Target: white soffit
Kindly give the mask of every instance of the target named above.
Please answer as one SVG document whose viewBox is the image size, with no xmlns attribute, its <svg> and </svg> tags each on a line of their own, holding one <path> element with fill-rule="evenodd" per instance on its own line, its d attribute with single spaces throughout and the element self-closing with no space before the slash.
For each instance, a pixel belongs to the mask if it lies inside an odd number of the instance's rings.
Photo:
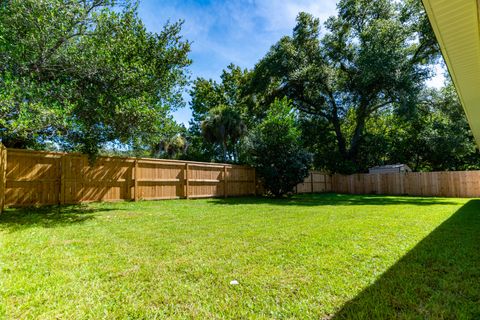
<svg viewBox="0 0 480 320">
<path fill-rule="evenodd" d="M 469 123 L 478 146 L 480 146 L 480 41 L 479 18 L 479 0 L 423 0 L 424 5 L 442 52 L 452 78 L 464 109 Z"/>
</svg>

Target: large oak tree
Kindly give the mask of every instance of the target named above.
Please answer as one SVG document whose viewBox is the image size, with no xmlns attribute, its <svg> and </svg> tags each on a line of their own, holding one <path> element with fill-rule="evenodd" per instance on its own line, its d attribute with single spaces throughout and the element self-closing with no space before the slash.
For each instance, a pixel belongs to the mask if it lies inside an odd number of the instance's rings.
<svg viewBox="0 0 480 320">
<path fill-rule="evenodd" d="M 148 144 L 154 142 L 171 110 L 182 105 L 181 89 L 187 82 L 186 66 L 190 64 L 188 54 L 190 46 L 180 35 L 181 23 L 166 24 L 160 33 L 148 32 L 137 14 L 136 3 L 128 1 L 98 0 L 3 0 L 0 4 L 0 139 L 7 146 L 24 148 L 51 142 L 69 149 L 76 149 L 94 155 L 100 147 L 112 142 L 130 145 Z"/>
<path fill-rule="evenodd" d="M 365 124 L 373 114 L 386 108 L 391 108 L 401 112 L 407 112 L 416 106 L 417 100 L 426 80 L 430 77 L 430 66 L 438 54 L 437 44 L 425 14 L 418 1 L 405 1 L 401 2 L 389 0 L 370 1 L 366 0 L 341 0 L 338 5 L 338 15 L 327 20 L 325 24 L 326 32 L 321 34 L 319 20 L 306 13 L 299 14 L 292 36 L 286 36 L 273 46 L 265 57 L 256 65 L 250 86 L 250 93 L 260 106 L 267 106 L 274 98 L 286 96 L 292 100 L 294 107 L 302 113 L 324 123 L 334 134 L 336 142 L 336 150 L 342 167 L 336 168 L 340 171 L 349 172 L 358 170 L 358 159 L 365 132 Z M 353 129 L 346 131 L 343 125 L 347 118 L 354 121 Z M 325 128 L 317 133 L 324 134 Z"/>
</svg>

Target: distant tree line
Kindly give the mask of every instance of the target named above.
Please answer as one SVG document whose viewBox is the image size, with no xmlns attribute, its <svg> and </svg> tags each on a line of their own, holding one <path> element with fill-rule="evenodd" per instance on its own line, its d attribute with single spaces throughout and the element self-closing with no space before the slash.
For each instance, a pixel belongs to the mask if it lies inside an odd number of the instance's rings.
<svg viewBox="0 0 480 320">
<path fill-rule="evenodd" d="M 323 23 L 308 13 L 299 13 L 292 35 L 281 38 L 252 69 L 243 69 L 232 64 L 226 67 L 218 80 L 198 78 L 189 83 L 188 74 L 190 43 L 181 36 L 181 22 L 166 24 L 160 34 L 148 32 L 138 16 L 136 2 L 106 0 L 59 1 L 8 0 L 0 3 L 0 138 L 7 147 L 46 149 L 78 150 L 94 156 L 99 153 L 137 155 L 249 164 L 255 166 L 270 193 L 276 195 L 288 193 L 311 168 L 343 173 L 366 172 L 370 166 L 404 162 L 417 171 L 479 169 L 480 156 L 450 79 L 440 90 L 426 87 L 434 66 L 441 62 L 438 45 L 420 2 L 416 0 L 341 0 L 338 4 L 338 13 Z M 188 129 L 172 120 L 172 111 L 183 106 L 182 93 L 190 83 L 192 116 Z"/>
</svg>

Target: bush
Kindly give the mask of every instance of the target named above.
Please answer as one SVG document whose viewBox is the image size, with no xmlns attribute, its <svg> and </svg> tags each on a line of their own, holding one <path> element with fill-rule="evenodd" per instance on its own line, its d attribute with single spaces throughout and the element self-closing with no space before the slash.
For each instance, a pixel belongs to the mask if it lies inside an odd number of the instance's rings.
<svg viewBox="0 0 480 320">
<path fill-rule="evenodd" d="M 258 177 L 259 177 L 268 194 L 278 197 L 288 193 L 308 175 L 311 162 L 311 155 L 302 148 L 300 144 L 300 138 L 301 134 L 296 125 L 295 116 L 289 101 L 285 98 L 273 102 L 264 121 L 256 128 L 251 136 L 249 145 L 247 149 L 250 164 L 256 168 Z"/>
</svg>

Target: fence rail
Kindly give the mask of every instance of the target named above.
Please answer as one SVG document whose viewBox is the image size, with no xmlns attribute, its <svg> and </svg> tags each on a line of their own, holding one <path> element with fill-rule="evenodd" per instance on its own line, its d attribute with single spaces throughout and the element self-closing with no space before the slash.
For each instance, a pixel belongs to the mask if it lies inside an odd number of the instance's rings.
<svg viewBox="0 0 480 320">
<path fill-rule="evenodd" d="M 85 155 L 72 153 L 62 153 L 12 149 L 6 149 L 2 146 L 0 150 L 0 174 L 0 196 L 0 210 L 5 206 L 22 206 L 64 204 L 73 204 L 83 202 L 99 201 L 171 199 L 178 198 L 220 197 L 250 195 L 255 193 L 255 172 L 253 168 L 242 166 L 158 159 L 107 157 L 100 157 L 91 165 Z"/>
</svg>

